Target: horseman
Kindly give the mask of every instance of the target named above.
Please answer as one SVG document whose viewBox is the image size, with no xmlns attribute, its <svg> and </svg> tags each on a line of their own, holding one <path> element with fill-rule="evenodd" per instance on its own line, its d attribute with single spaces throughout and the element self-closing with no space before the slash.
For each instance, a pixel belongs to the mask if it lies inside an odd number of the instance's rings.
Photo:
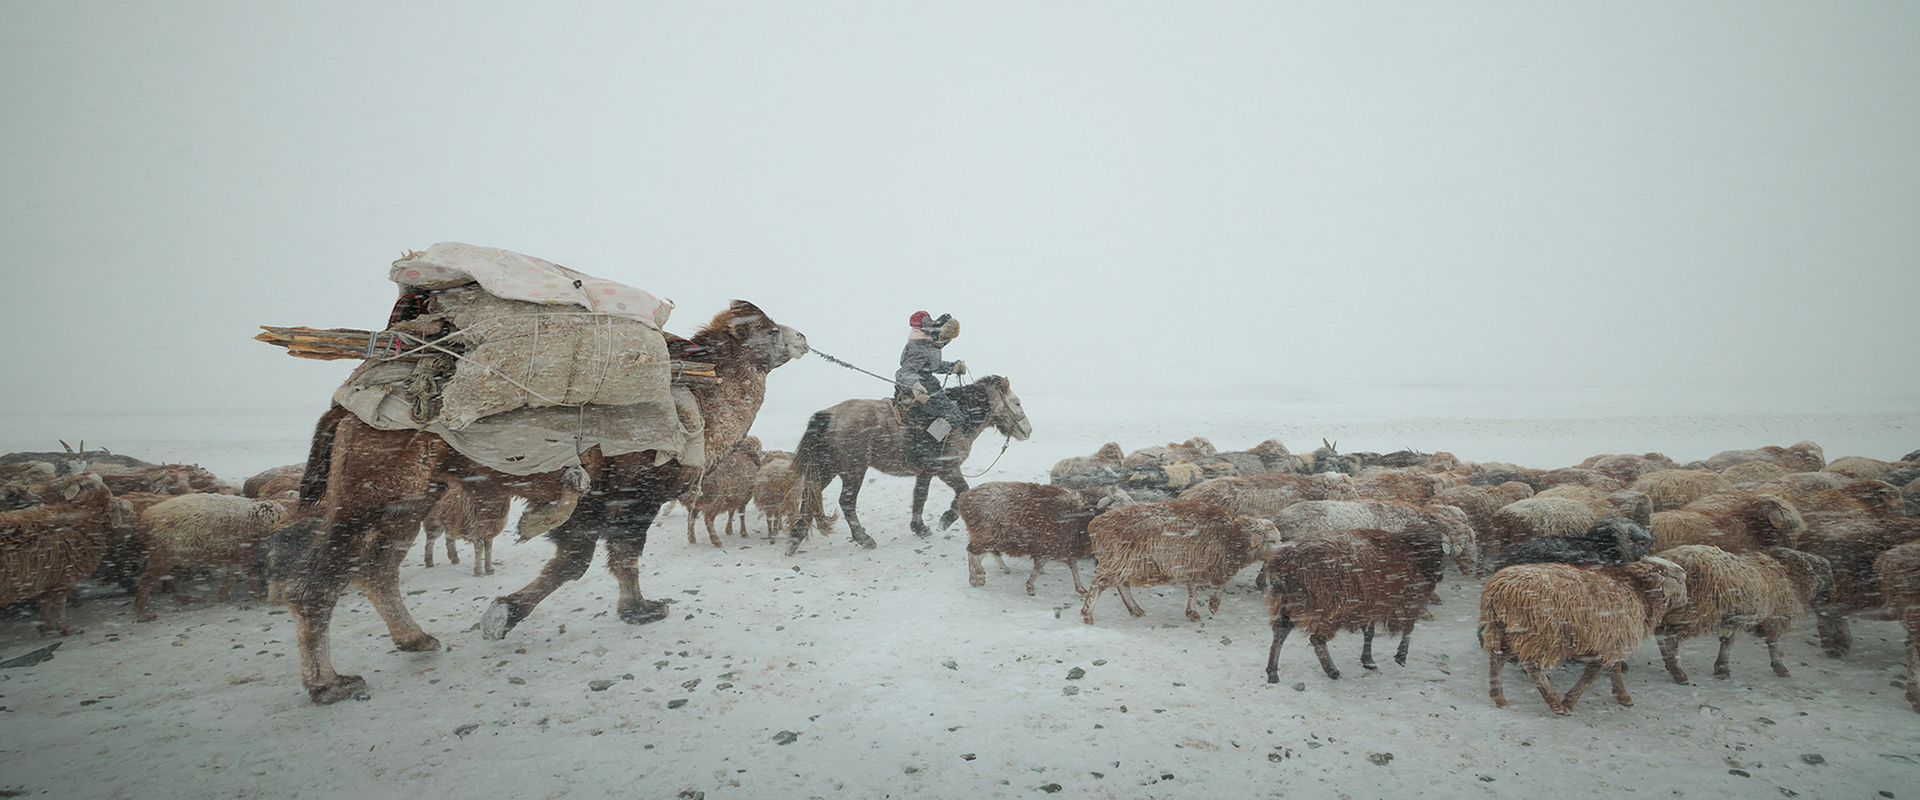
<svg viewBox="0 0 1920 800">
<path fill-rule="evenodd" d="M 958 404 L 945 394 L 936 374 L 964 375 L 967 370 L 963 361 L 944 361 L 942 349 L 958 335 L 960 324 L 947 313 L 934 318 L 925 311 L 917 311 L 910 318 L 910 331 L 895 378 L 895 403 L 902 410 L 905 420 L 908 451 L 913 461 L 935 467 L 943 457 L 944 445 L 948 433 L 962 427 L 964 418 Z"/>
</svg>

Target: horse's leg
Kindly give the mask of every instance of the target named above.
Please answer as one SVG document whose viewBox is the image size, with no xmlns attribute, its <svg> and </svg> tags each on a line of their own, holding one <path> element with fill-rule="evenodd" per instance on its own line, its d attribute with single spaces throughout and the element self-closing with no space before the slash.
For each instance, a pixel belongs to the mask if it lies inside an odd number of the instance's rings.
<svg viewBox="0 0 1920 800">
<path fill-rule="evenodd" d="M 922 520 L 925 503 L 928 496 L 932 474 L 928 472 L 916 473 L 912 499 L 910 526 L 916 536 L 925 537 L 930 536 L 931 532 Z"/>
<path fill-rule="evenodd" d="M 861 469 L 857 475 L 844 473 L 839 476 L 841 483 L 841 491 L 839 497 L 839 503 L 851 532 L 851 537 L 855 542 L 868 549 L 876 548 L 876 543 L 865 531 L 857 516 L 857 500 L 865 475 L 865 470 Z M 918 506 L 915 507 L 915 518 L 917 524 Z"/>
<path fill-rule="evenodd" d="M 953 498 L 948 509 L 941 515 L 939 527 L 942 531 L 948 529 L 959 518 L 958 505 L 958 498 L 970 488 L 955 461 L 955 466 L 940 473 L 939 477 L 953 492 Z"/>
</svg>

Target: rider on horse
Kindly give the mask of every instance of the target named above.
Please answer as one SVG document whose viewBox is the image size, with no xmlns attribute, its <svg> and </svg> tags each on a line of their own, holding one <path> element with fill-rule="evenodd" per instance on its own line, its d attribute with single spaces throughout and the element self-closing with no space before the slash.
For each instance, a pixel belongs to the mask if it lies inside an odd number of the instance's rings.
<svg viewBox="0 0 1920 800">
<path fill-rule="evenodd" d="M 895 378 L 895 404 L 904 411 L 908 450 L 915 462 L 934 466 L 942 456 L 947 433 L 962 426 L 964 419 L 958 405 L 944 393 L 936 374 L 965 375 L 966 369 L 964 361 L 943 361 L 941 349 L 959 335 L 959 323 L 948 314 L 932 317 L 925 311 L 917 311 L 910 318 L 910 331 Z"/>
</svg>

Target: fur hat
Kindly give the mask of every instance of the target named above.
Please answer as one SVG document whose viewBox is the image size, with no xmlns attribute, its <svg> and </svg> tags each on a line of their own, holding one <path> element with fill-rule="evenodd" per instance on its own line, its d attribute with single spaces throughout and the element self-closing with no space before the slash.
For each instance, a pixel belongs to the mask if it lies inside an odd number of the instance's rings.
<svg viewBox="0 0 1920 800">
<path fill-rule="evenodd" d="M 924 329 L 931 316 L 928 312 L 921 310 L 913 313 L 910 317 L 909 321 L 910 327 L 918 329 Z"/>
<path fill-rule="evenodd" d="M 941 316 L 926 323 L 926 330 L 935 337 L 937 341 L 943 344 L 957 338 L 960 328 L 958 321 L 947 314 L 942 314 Z"/>
</svg>

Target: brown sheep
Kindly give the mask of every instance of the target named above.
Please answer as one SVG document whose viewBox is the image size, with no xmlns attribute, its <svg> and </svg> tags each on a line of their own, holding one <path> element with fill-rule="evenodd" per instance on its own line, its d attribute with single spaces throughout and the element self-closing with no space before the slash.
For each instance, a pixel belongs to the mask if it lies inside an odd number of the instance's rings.
<svg viewBox="0 0 1920 800">
<path fill-rule="evenodd" d="M 1125 471 L 1149 465 L 1186 462 L 1201 458 L 1217 456 L 1218 452 L 1214 445 L 1207 438 L 1196 436 L 1182 443 L 1171 443 L 1161 446 L 1154 446 L 1140 449 L 1126 455 L 1122 462 Z"/>
<path fill-rule="evenodd" d="M 1818 472 L 1826 466 L 1823 450 L 1818 444 L 1810 441 L 1803 441 L 1789 447 L 1767 446 L 1756 449 L 1724 451 L 1708 458 L 1704 463 L 1710 469 L 1722 471 L 1735 464 L 1751 461 L 1764 461 L 1778 464 L 1795 472 Z"/>
<path fill-rule="evenodd" d="M 147 561 L 135 598 L 134 609 L 138 622 L 157 620 L 147 605 L 151 586 L 175 567 L 223 567 L 227 568 L 218 595 L 222 602 L 229 600 L 229 588 L 235 574 L 252 576 L 257 544 L 285 517 L 285 509 L 277 502 L 217 494 L 197 493 L 177 497 L 155 504 L 140 516 Z"/>
<path fill-rule="evenodd" d="M 1689 544 L 1710 544 L 1731 552 L 1741 552 L 1774 546 L 1795 547 L 1797 539 L 1806 526 L 1803 516 L 1791 502 L 1770 494 L 1752 494 L 1735 491 L 1702 498 L 1678 510 L 1655 513 L 1649 526 L 1655 537 L 1655 552 Z"/>
<path fill-rule="evenodd" d="M 1858 611 L 1882 607 L 1885 599 L 1873 564 L 1881 554 L 1898 546 L 1920 541 L 1920 519 L 1875 517 L 1828 513 L 1807 514 L 1807 528 L 1800 538 L 1798 549 L 1824 557 L 1832 564 L 1835 591 L 1829 601 L 1815 608 L 1822 648 L 1829 657 L 1842 658 L 1850 649 L 1852 643 L 1848 615 Z"/>
<path fill-rule="evenodd" d="M 1483 645 L 1489 656 L 1489 694 L 1497 707 L 1507 707 L 1500 674 L 1509 658 L 1518 660 L 1553 713 L 1564 715 L 1604 669 L 1610 674 L 1614 697 L 1624 706 L 1634 703 L 1624 686 L 1623 662 L 1648 638 L 1669 610 L 1687 602 L 1685 570 L 1659 557 L 1649 557 L 1621 567 L 1538 563 L 1515 565 L 1495 572 L 1484 584 L 1479 606 Z M 1586 670 L 1562 698 L 1557 694 L 1545 671 L 1571 658 L 1586 661 Z"/>
<path fill-rule="evenodd" d="M 1643 493 L 1629 489 L 1602 491 L 1599 487 L 1561 484 L 1536 491 L 1535 497 L 1561 497 L 1574 499 L 1586 504 L 1594 513 L 1603 516 L 1610 513 L 1617 513 L 1643 525 L 1649 524 L 1653 510 L 1652 500 Z"/>
<path fill-rule="evenodd" d="M 1889 484 L 1874 479 L 1850 480 L 1838 488 L 1826 489 L 1788 489 L 1778 492 L 1779 496 L 1790 501 L 1802 514 L 1817 513 L 1833 513 L 1895 517 L 1904 516 L 1904 502 L 1899 490 Z"/>
<path fill-rule="evenodd" d="M 1025 585 L 1027 595 L 1035 595 L 1035 582 L 1046 560 L 1066 562 L 1072 574 L 1076 591 L 1085 594 L 1086 588 L 1081 579 L 1078 560 L 1092 554 L 1087 523 L 1116 502 L 1124 502 L 1125 494 L 1114 487 L 1074 488 L 1019 482 L 992 482 L 970 488 L 959 497 L 958 507 L 968 535 L 967 545 L 969 584 L 978 588 L 986 582 L 981 558 L 992 552 L 1003 572 L 1010 571 L 1003 560 L 1006 555 L 1033 558 L 1033 568 Z"/>
<path fill-rule="evenodd" d="M 448 561 L 454 564 L 461 563 L 454 541 L 465 540 L 473 547 L 473 575 L 494 574 L 496 563 L 492 555 L 492 544 L 503 531 L 511 510 L 511 499 L 503 496 L 472 491 L 464 481 L 450 473 L 441 473 L 437 478 L 443 487 L 442 493 L 422 520 L 424 566 L 433 567 L 434 540 L 444 536 Z M 546 510 L 541 504 L 530 503 L 522 516 L 523 521 L 531 514 L 538 517 Z M 530 522 L 522 523 L 523 533 Z"/>
<path fill-rule="evenodd" d="M 1416 505 L 1427 505 L 1436 492 L 1449 482 L 1441 475 L 1421 471 L 1415 468 L 1394 468 L 1370 467 L 1361 471 L 1351 478 L 1360 497 L 1398 500 Z"/>
<path fill-rule="evenodd" d="M 1534 491 L 1528 484 L 1518 481 L 1510 481 L 1496 485 L 1475 485 L 1451 487 L 1436 492 L 1431 504 L 1450 506 L 1461 509 L 1475 533 L 1475 541 L 1486 541 L 1492 514 L 1505 505 L 1534 496 Z"/>
<path fill-rule="evenodd" d="M 100 476 L 83 473 L 58 479 L 39 494 L 51 502 L 29 509 L 0 512 L 0 607 L 29 599 L 37 600 L 41 616 L 40 632 L 56 631 L 62 636 L 72 635 L 66 616 L 66 599 L 75 585 L 95 571 L 117 529 L 127 526 L 123 505 L 117 503 Z"/>
<path fill-rule="evenodd" d="M 247 479 L 242 484 L 242 496 L 259 499 L 273 498 L 287 491 L 298 491 L 306 466 L 304 462 L 267 469 Z"/>
<path fill-rule="evenodd" d="M 1721 470 L 1719 474 L 1732 484 L 1738 486 L 1769 481 L 1790 474 L 1790 470 L 1784 466 L 1772 462 L 1758 461 L 1738 463 Z"/>
<path fill-rule="evenodd" d="M 1680 565 L 1686 572 L 1687 602 L 1668 612 L 1656 632 L 1665 666 L 1676 683 L 1685 684 L 1689 681 L 1677 658 L 1678 645 L 1686 639 L 1709 633 L 1719 636 L 1719 648 L 1713 671 L 1716 678 L 1730 677 L 1729 653 L 1735 634 L 1746 629 L 1765 641 L 1773 671 L 1782 678 L 1791 676 L 1781 657 L 1778 641 L 1833 591 L 1832 567 L 1825 558 L 1780 546 L 1735 554 L 1710 545 L 1687 545 L 1660 552 L 1658 556 Z"/>
<path fill-rule="evenodd" d="M 752 501 L 765 521 L 769 540 L 775 538 L 798 513 L 800 500 L 798 478 L 794 470 L 793 454 L 785 451 L 769 451 L 763 455 L 761 464 L 755 475 L 752 490 Z M 831 520 L 820 533 L 824 536 L 831 531 Z"/>
<path fill-rule="evenodd" d="M 1573 467 L 1568 467 L 1545 471 L 1540 474 L 1536 492 L 1557 486 L 1570 485 L 1591 487 L 1604 492 L 1617 491 L 1626 488 L 1629 482 L 1622 481 L 1592 469 Z"/>
<path fill-rule="evenodd" d="M 1454 561 L 1464 575 L 1483 574 L 1480 549 L 1465 513 L 1451 506 L 1418 506 L 1394 500 L 1362 499 L 1353 501 L 1306 501 L 1289 506 L 1273 518 L 1283 539 L 1291 539 L 1310 531 L 1369 528 L 1399 532 L 1418 528 L 1438 531 L 1451 548 Z"/>
<path fill-rule="evenodd" d="M 1268 473 L 1256 475 L 1218 477 L 1203 481 L 1181 492 L 1179 500 L 1205 502 L 1233 514 L 1271 519 L 1293 503 L 1309 500 L 1353 500 L 1360 499 L 1351 477 L 1340 473 L 1323 473 L 1312 475 L 1299 475 L 1280 473 Z"/>
<path fill-rule="evenodd" d="M 1888 610 L 1901 624 L 1905 632 L 1906 675 L 1905 697 L 1914 711 L 1920 712 L 1920 543 L 1909 543 L 1888 550 L 1876 558 L 1875 569 Z"/>
<path fill-rule="evenodd" d="M 1902 464 L 1874 459 L 1861 456 L 1845 456 L 1828 463 L 1821 471 L 1840 474 L 1858 480 L 1877 480 Z"/>
<path fill-rule="evenodd" d="M 1273 635 L 1266 672 L 1268 683 L 1278 683 L 1278 659 L 1284 640 L 1295 626 L 1304 628 L 1324 671 L 1331 680 L 1341 677 L 1325 645 L 1340 629 L 1364 631 L 1361 664 L 1367 670 L 1377 669 L 1371 654 L 1376 627 L 1384 626 L 1388 634 L 1401 633 L 1394 663 L 1405 666 L 1413 624 L 1425 614 L 1426 602 L 1444 573 L 1445 556 L 1442 536 L 1436 529 L 1416 529 L 1398 533 L 1372 529 L 1309 532 L 1283 544 L 1262 570 L 1270 577 L 1266 596 Z"/>
<path fill-rule="evenodd" d="M 1593 456 L 1582 462 L 1578 467 L 1596 471 L 1619 482 L 1623 486 L 1630 486 L 1643 475 L 1664 469 L 1672 469 L 1678 466 L 1668 457 L 1659 453 L 1636 454 L 1616 454 Z"/>
<path fill-rule="evenodd" d="M 1120 445 L 1110 441 L 1101 447 L 1091 456 L 1075 456 L 1062 459 L 1053 466 L 1050 472 L 1051 484 L 1078 488 L 1117 484 L 1126 475 L 1124 463 L 1126 456 Z"/>
<path fill-rule="evenodd" d="M 759 470 L 762 453 L 761 440 L 751 435 L 742 438 L 731 451 L 711 464 L 702 478 L 680 497 L 687 510 L 689 544 L 695 543 L 695 521 L 704 515 L 710 542 L 715 548 L 724 546 L 720 536 L 715 532 L 714 519 L 722 514 L 726 515 L 725 532 L 731 535 L 735 516 L 740 515 L 741 536 L 747 536 L 746 508 L 752 497 L 753 484 Z"/>
<path fill-rule="evenodd" d="M 1706 496 L 1732 490 L 1734 484 L 1719 473 L 1709 470 L 1670 469 L 1653 472 L 1642 476 L 1632 484 L 1631 489 L 1644 494 L 1651 500 L 1653 512 L 1675 510 Z"/>
<path fill-rule="evenodd" d="M 43 461 L 27 461 L 10 464 L 0 464 L 0 511 L 27 509 L 41 504 L 43 498 L 33 489 L 37 485 L 44 485 L 54 480 L 58 475 L 56 465 Z"/>
<path fill-rule="evenodd" d="M 1116 588 L 1131 615 L 1139 618 L 1145 613 L 1133 599 L 1130 589 L 1137 586 L 1187 584 L 1189 594 L 1185 615 L 1194 622 L 1201 618 L 1193 606 L 1194 586 L 1205 582 L 1216 589 L 1209 603 L 1209 612 L 1217 612 L 1225 583 L 1244 568 L 1273 556 L 1280 540 L 1273 522 L 1248 516 L 1234 516 L 1211 505 L 1195 502 L 1131 504 L 1097 516 L 1089 526 L 1090 540 L 1097 563 L 1095 576 L 1083 602 L 1082 617 L 1085 624 L 1093 624 L 1092 604 L 1108 588 Z"/>
</svg>

